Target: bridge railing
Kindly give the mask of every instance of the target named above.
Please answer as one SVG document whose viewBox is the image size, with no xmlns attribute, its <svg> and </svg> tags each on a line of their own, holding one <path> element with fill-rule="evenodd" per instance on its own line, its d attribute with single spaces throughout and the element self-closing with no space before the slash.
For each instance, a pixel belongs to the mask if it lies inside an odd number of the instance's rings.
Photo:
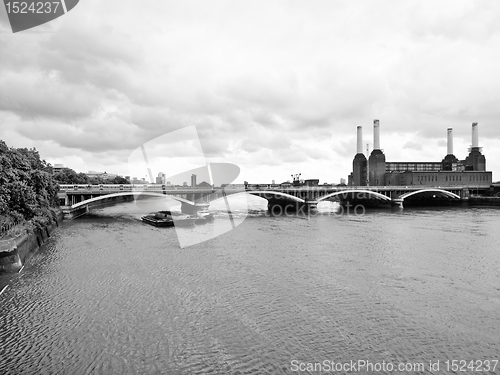
<svg viewBox="0 0 500 375">
<path fill-rule="evenodd" d="M 449 186 L 419 185 L 406 185 L 368 186 L 339 186 L 331 185 L 327 186 L 323 185 L 311 186 L 289 186 L 269 187 L 265 185 L 247 185 L 246 190 L 250 191 L 255 190 L 284 191 L 291 190 L 320 191 L 336 191 L 359 190 L 382 191 L 393 190 L 412 190 L 435 189 L 450 190 L 471 189 L 484 189 L 490 187 L 485 185 L 453 185 Z"/>
<path fill-rule="evenodd" d="M 103 191 L 114 191 L 118 190 L 129 191 L 135 190 L 162 191 L 167 190 L 198 191 L 202 190 L 213 189 L 210 187 L 197 187 L 177 186 L 167 185 L 145 184 L 125 184 L 121 185 L 115 184 L 102 184 L 98 185 L 78 184 L 60 184 L 59 186 L 61 191 L 94 191 L 98 190 Z"/>
<path fill-rule="evenodd" d="M 247 184 L 244 188 L 228 187 L 195 187 L 151 184 L 102 184 L 98 185 L 80 184 L 61 184 L 59 186 L 61 191 L 81 191 L 81 193 L 95 191 L 156 191 L 160 192 L 165 191 L 180 191 L 184 192 L 209 191 L 217 191 L 221 190 L 232 191 L 252 191 L 256 190 L 273 191 L 336 191 L 359 190 L 382 191 L 413 190 L 431 189 L 454 190 L 466 189 L 475 190 L 488 188 L 490 186 L 476 185 L 448 186 L 405 185 L 399 186 L 344 186 L 328 185 L 306 186 L 284 186 L 272 184 L 263 185 L 261 184 Z"/>
</svg>

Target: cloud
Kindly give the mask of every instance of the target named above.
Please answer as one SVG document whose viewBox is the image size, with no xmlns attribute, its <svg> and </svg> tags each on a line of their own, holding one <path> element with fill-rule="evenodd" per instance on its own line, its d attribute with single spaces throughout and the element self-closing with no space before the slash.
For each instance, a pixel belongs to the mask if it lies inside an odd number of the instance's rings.
<svg viewBox="0 0 500 375">
<path fill-rule="evenodd" d="M 419 151 L 421 151 L 423 148 L 421 143 L 414 142 L 412 141 L 407 141 L 403 146 L 404 149 L 411 149 Z"/>
<path fill-rule="evenodd" d="M 2 125 L 0 137 L 11 143 L 23 142 L 38 145 L 40 150 L 61 160 L 61 154 L 83 169 L 107 170 L 106 161 L 112 161 L 118 173 L 126 173 L 119 165 L 126 155 L 144 142 L 174 130 L 196 124 L 205 155 L 212 160 L 240 163 L 243 167 L 240 179 L 277 178 L 277 170 L 309 170 L 323 180 L 336 180 L 349 174 L 356 149 L 356 126 L 363 125 L 366 142 L 370 143 L 373 118 L 380 119 L 382 144 L 389 160 L 427 159 L 440 160 L 447 127 L 454 127 L 456 149 L 463 151 L 470 142 L 470 123 L 478 121 L 489 168 L 500 169 L 499 155 L 493 144 L 500 136 L 497 120 L 500 116 L 500 72 L 496 66 L 500 56 L 499 3 L 490 1 L 476 2 L 448 0 L 432 3 L 393 0 L 354 2 L 317 0 L 312 3 L 279 0 L 266 3 L 214 0 L 209 3 L 157 1 L 145 6 L 137 1 L 83 1 L 48 33 L 7 33 L 5 12 L 0 8 L 0 113 L 7 114 L 8 126 Z"/>
<path fill-rule="evenodd" d="M 87 87 L 69 85 L 60 79 L 58 72 L 52 71 L 42 73 L 30 71 L 28 72 L 12 72 L 8 75 L 0 77 L 0 87 L 9 88 L 0 91 L 0 109 L 12 112 L 18 115 L 22 119 L 35 119 L 50 118 L 71 120 L 89 116 L 99 108 L 99 102 L 96 98 L 97 92 Z"/>
</svg>

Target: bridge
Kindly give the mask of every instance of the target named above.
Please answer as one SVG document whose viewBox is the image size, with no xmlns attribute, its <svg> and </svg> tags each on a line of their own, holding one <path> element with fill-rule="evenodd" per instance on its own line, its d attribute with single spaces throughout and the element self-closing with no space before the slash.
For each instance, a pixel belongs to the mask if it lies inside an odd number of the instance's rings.
<svg viewBox="0 0 500 375">
<path fill-rule="evenodd" d="M 389 207 L 394 206 L 403 207 L 405 203 L 438 204 L 446 204 L 462 202 L 468 199 L 472 191 L 485 188 L 477 186 L 439 186 L 423 187 L 413 186 L 353 187 L 328 185 L 306 186 L 287 186 L 268 184 L 228 185 L 223 187 L 185 187 L 149 184 L 139 185 L 126 185 L 104 184 L 102 185 L 60 185 L 59 199 L 66 216 L 72 218 L 88 212 L 90 208 L 105 203 L 117 202 L 138 199 L 138 197 L 163 197 L 167 196 L 181 203 L 182 212 L 192 214 L 208 208 L 211 201 L 225 197 L 232 194 L 245 193 L 263 198 L 268 201 L 268 209 L 274 212 L 295 211 L 311 212 L 317 208 L 317 204 L 323 201 L 336 201 L 343 205 L 361 205 L 365 207 Z"/>
</svg>

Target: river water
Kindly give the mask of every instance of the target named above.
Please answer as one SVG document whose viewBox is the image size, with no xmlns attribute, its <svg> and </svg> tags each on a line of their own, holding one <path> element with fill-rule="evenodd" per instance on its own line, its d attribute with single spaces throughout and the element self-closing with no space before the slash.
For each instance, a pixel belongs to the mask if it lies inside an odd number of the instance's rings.
<svg viewBox="0 0 500 375">
<path fill-rule="evenodd" d="M 374 373 L 448 373 L 446 360 L 500 360 L 500 213 L 498 209 L 448 208 L 390 210 L 339 214 L 334 203 L 325 203 L 316 216 L 268 216 L 262 199 L 250 198 L 248 216 L 237 210 L 232 214 L 242 223 L 224 235 L 181 249 L 174 228 L 156 228 L 140 222 L 140 213 L 158 209 L 165 203 L 155 200 L 138 205 L 131 202 L 96 210 L 90 215 L 64 224 L 29 261 L 21 273 L 0 278 L 0 290 L 9 285 L 0 298 L 0 374 L 287 374 L 294 373 L 329 373 L 326 367 L 311 369 L 312 365 L 332 361 L 340 364 L 364 359 L 367 363 L 400 365 L 425 364 L 425 369 L 403 372 L 379 368 Z M 226 219 L 228 214 L 222 210 L 204 230 Z M 500 373 L 499 367 L 482 373 Z M 197 228 L 182 228 L 196 235 Z M 331 373 L 354 373 L 351 369 Z M 358 368 L 356 373 L 367 373 L 367 369 Z"/>
</svg>

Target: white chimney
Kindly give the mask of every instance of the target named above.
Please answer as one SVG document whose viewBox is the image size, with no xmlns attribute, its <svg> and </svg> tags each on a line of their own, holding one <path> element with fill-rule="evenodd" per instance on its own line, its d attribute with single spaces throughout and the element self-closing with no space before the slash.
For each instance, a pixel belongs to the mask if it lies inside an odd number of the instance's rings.
<svg viewBox="0 0 500 375">
<path fill-rule="evenodd" d="M 447 131 L 447 155 L 453 155 L 453 130 L 452 128 L 448 128 Z"/>
<path fill-rule="evenodd" d="M 374 144 L 373 149 L 376 150 L 380 150 L 380 133 L 379 120 L 374 120 Z"/>
<path fill-rule="evenodd" d="M 357 129 L 357 154 L 362 154 L 363 152 L 363 143 L 362 130 L 362 126 L 358 126 Z"/>
<path fill-rule="evenodd" d="M 478 138 L 478 124 L 479 123 L 476 122 L 472 123 L 472 147 L 475 148 L 479 147 Z"/>
</svg>

